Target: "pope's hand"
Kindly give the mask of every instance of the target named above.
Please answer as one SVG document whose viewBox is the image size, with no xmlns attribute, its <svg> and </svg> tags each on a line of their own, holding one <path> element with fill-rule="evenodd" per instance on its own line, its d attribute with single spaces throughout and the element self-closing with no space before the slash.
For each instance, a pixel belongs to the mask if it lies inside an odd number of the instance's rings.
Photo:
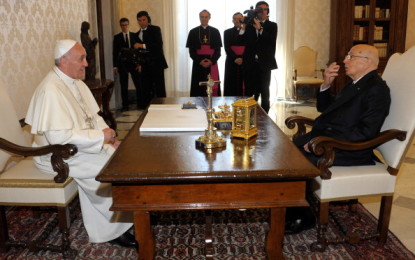
<svg viewBox="0 0 415 260">
<path fill-rule="evenodd" d="M 121 141 L 117 140 L 115 140 L 114 143 L 110 144 L 116 149 L 117 149 L 121 143 Z"/>
<path fill-rule="evenodd" d="M 112 144 L 115 142 L 116 132 L 112 129 L 110 128 L 106 128 L 102 130 L 104 134 L 104 142 Z"/>
</svg>

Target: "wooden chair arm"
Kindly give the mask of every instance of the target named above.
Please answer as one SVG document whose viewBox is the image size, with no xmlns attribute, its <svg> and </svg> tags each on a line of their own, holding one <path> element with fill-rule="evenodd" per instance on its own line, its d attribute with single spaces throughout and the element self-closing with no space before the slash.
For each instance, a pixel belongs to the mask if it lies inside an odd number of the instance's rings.
<svg viewBox="0 0 415 260">
<path fill-rule="evenodd" d="M 293 69 L 293 80 L 296 81 L 297 79 L 297 69 Z"/>
<path fill-rule="evenodd" d="M 297 124 L 297 131 L 293 136 L 293 140 L 305 134 L 306 132 L 306 125 L 311 126 L 313 125 L 314 121 L 314 119 L 312 119 L 300 116 L 290 116 L 292 117 L 288 117 L 285 121 L 285 125 L 290 129 L 294 129 L 294 128 Z"/>
<path fill-rule="evenodd" d="M 318 156 L 322 156 L 318 161 L 317 166 L 322 172 L 321 179 L 330 179 L 332 174 L 328 168 L 332 166 L 335 158 L 335 152 L 333 148 L 337 148 L 342 150 L 351 151 L 367 149 L 371 148 L 376 147 L 391 140 L 396 139 L 402 141 L 406 139 L 406 131 L 392 129 L 381 132 L 378 136 L 370 140 L 362 142 L 350 142 L 342 141 L 329 137 L 321 136 L 313 138 L 309 143 L 309 148 L 311 152 Z"/>
<path fill-rule="evenodd" d="M 57 174 L 54 179 L 56 183 L 63 183 L 68 178 L 69 170 L 67 163 L 65 163 L 63 159 L 67 159 L 72 156 L 76 154 L 78 150 L 76 146 L 72 144 L 58 145 L 52 145 L 40 147 L 26 147 L 17 145 L 2 138 L 0 138 L 0 149 L 4 150 L 11 153 L 26 157 L 31 156 L 38 156 L 47 154 L 52 153 L 51 161 L 53 169 Z"/>
</svg>

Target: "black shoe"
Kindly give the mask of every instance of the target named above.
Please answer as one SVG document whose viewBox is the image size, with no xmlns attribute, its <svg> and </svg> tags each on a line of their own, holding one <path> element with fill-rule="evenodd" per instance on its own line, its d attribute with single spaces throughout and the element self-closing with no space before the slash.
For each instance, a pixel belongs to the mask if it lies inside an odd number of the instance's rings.
<svg viewBox="0 0 415 260">
<path fill-rule="evenodd" d="M 138 250 L 139 246 L 135 239 L 135 237 L 127 231 L 126 232 L 117 238 L 110 241 L 109 242 L 109 243 L 119 245 L 124 247 L 135 248 Z"/>
<path fill-rule="evenodd" d="M 123 107 L 121 110 L 121 112 L 129 111 L 129 107 Z"/>
<path fill-rule="evenodd" d="M 299 233 L 303 231 L 314 227 L 316 222 L 314 215 L 310 207 L 298 207 L 296 208 L 287 208 L 286 220 L 285 227 L 285 234 L 295 234 Z"/>
</svg>

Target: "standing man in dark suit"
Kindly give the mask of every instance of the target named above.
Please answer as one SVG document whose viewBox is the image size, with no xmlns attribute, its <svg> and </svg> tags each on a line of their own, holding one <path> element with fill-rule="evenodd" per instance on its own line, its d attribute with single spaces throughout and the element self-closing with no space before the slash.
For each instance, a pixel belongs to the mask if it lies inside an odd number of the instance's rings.
<svg viewBox="0 0 415 260">
<path fill-rule="evenodd" d="M 373 138 L 379 134 L 385 119 L 388 114 L 391 101 L 390 91 L 386 83 L 378 74 L 377 69 L 379 61 L 378 51 L 375 47 L 368 45 L 354 45 L 344 59 L 346 75 L 353 79 L 335 97 L 331 97 L 329 89 L 340 68 L 334 61 L 324 72 L 324 81 L 317 96 L 317 110 L 322 113 L 316 119 L 310 132 L 294 140 L 294 144 L 316 165 L 319 158 L 309 151 L 308 144 L 313 137 L 326 136 L 349 142 L 366 141 Z M 333 165 L 338 166 L 367 165 L 373 165 L 377 159 L 373 153 L 373 148 L 362 150 L 352 151 L 336 150 Z M 286 233 L 297 233 L 312 226 L 314 220 L 308 208 L 294 208 L 287 210 Z"/>
<path fill-rule="evenodd" d="M 132 49 L 134 44 L 133 40 L 134 38 L 134 33 L 129 32 L 129 20 L 126 18 L 120 18 L 120 26 L 122 31 L 114 36 L 113 43 L 113 67 L 114 75 L 119 74 L 120 80 L 121 89 L 122 107 L 122 111 L 128 111 L 129 107 L 128 90 L 128 73 L 130 73 L 132 77 L 136 89 L 137 99 L 138 97 L 138 90 L 140 86 L 139 77 L 136 67 L 134 63 L 128 60 L 128 53 L 125 52 L 129 49 L 133 50 Z"/>
<path fill-rule="evenodd" d="M 233 15 L 233 19 L 234 27 L 233 27 L 224 31 L 224 44 L 226 55 L 224 83 L 224 96 L 245 96 L 245 88 L 243 76 L 243 54 L 245 50 L 245 26 L 242 22 L 243 16 L 239 11 Z"/>
<path fill-rule="evenodd" d="M 261 96 L 261 107 L 268 113 L 270 106 L 270 93 L 269 89 L 271 76 L 271 70 L 277 69 L 277 65 L 275 56 L 277 33 L 278 29 L 276 23 L 269 21 L 268 17 L 269 13 L 269 7 L 268 3 L 264 1 L 257 2 L 255 9 L 260 10 L 252 25 L 248 25 L 246 29 L 246 34 L 247 40 L 246 49 L 244 55 L 244 59 L 246 72 L 245 74 L 246 94 L 250 96 L 254 95 L 256 100 Z"/>
<path fill-rule="evenodd" d="M 168 67 L 163 50 L 163 41 L 160 27 L 151 24 L 151 19 L 147 11 L 141 11 L 137 13 L 137 19 L 140 29 L 136 34 L 134 48 L 139 49 L 144 52 L 143 57 L 144 61 L 139 67 L 139 72 L 141 72 L 142 88 L 140 101 L 138 106 L 142 108 L 146 108 L 153 97 L 166 97 L 164 70 Z"/>
</svg>

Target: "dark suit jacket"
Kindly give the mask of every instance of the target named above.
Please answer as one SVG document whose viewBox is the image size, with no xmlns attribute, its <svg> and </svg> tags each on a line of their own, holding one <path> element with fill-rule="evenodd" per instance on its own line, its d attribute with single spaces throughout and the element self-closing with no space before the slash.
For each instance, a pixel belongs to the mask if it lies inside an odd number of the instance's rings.
<svg viewBox="0 0 415 260">
<path fill-rule="evenodd" d="M 121 66 L 120 62 L 120 53 L 122 48 L 128 48 L 128 46 L 125 41 L 124 38 L 124 36 L 122 32 L 118 33 L 119 34 L 114 35 L 113 44 L 113 67 L 117 67 L 117 68 Z M 133 48 L 135 34 L 131 32 L 129 32 L 130 49 L 131 48 Z"/>
<path fill-rule="evenodd" d="M 263 29 L 262 34 L 257 35 L 256 30 L 253 26 L 249 25 L 246 28 L 247 46 L 246 50 L 244 54 L 244 60 L 249 69 L 250 66 L 256 66 L 255 55 L 259 56 L 258 57 L 258 64 L 262 70 L 270 70 L 277 69 L 277 65 L 275 57 L 276 43 L 278 28 L 276 23 L 266 20 L 263 25 Z"/>
<path fill-rule="evenodd" d="M 135 35 L 135 42 L 140 43 L 144 43 L 146 46 L 146 50 L 150 52 L 151 64 L 156 68 L 160 69 L 164 69 L 168 67 L 164 54 L 163 49 L 163 43 L 161 31 L 160 27 L 153 25 L 149 25 L 146 30 L 143 31 L 143 40 L 140 40 L 139 35 L 141 28 Z"/>
<path fill-rule="evenodd" d="M 330 98 L 330 91 L 319 92 L 317 96 L 317 110 L 323 114 L 316 118 L 315 122 L 311 131 L 305 135 L 295 140 L 294 143 L 301 148 L 305 144 L 313 138 L 317 136 L 326 136 L 331 137 L 345 141 L 365 141 L 373 138 L 379 133 L 385 119 L 388 114 L 391 100 L 389 88 L 379 75 L 375 69 L 363 77 L 354 85 L 348 83 L 334 100 Z M 333 165 L 363 165 L 374 164 L 374 156 L 371 148 L 367 150 L 353 151 L 344 151 L 340 150 L 336 152 L 336 157 Z"/>
</svg>

